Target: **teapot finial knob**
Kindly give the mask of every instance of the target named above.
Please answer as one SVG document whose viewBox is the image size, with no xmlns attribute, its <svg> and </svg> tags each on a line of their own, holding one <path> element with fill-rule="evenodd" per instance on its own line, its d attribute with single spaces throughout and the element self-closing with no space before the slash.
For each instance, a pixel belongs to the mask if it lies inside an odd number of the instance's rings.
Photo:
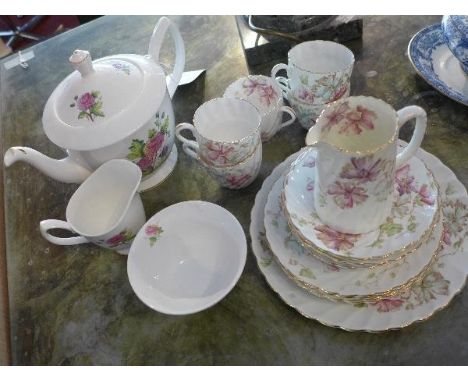
<svg viewBox="0 0 468 382">
<path fill-rule="evenodd" d="M 88 51 L 80 50 L 75 50 L 69 59 L 70 63 L 72 64 L 74 68 L 80 72 L 83 77 L 85 77 L 93 72 L 94 72 L 91 55 Z"/>
</svg>

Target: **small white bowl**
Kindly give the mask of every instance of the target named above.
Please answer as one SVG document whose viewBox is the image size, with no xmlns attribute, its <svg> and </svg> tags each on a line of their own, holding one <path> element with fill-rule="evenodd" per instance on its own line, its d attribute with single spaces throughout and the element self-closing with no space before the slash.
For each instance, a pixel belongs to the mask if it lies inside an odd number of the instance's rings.
<svg viewBox="0 0 468 382">
<path fill-rule="evenodd" d="M 172 205 L 155 214 L 141 229 L 134 240 L 128 256 L 127 271 L 130 283 L 135 293 L 144 304 L 161 313 L 179 315 L 195 313 L 211 307 L 227 295 L 237 282 L 243 270 L 246 260 L 247 246 L 245 234 L 238 220 L 227 210 L 215 204 L 202 201 L 187 201 Z"/>
</svg>

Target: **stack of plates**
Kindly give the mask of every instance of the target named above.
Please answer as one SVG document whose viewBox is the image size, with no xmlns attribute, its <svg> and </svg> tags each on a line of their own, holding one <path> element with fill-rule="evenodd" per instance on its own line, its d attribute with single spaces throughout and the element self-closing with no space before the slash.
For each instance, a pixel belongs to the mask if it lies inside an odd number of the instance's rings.
<svg viewBox="0 0 468 382">
<path fill-rule="evenodd" d="M 436 158 L 422 150 L 406 164 L 397 170 L 395 182 L 395 203 L 391 214 L 385 223 L 375 232 L 358 235 L 344 234 L 333 230 L 322 223 L 315 211 L 313 193 L 315 170 L 315 148 L 305 148 L 279 165 L 265 181 L 256 198 L 250 231 L 253 249 L 260 268 L 270 285 L 286 303 L 304 315 L 328 325 L 350 330 L 380 331 L 404 327 L 413 322 L 425 319 L 446 305 L 463 286 L 468 272 L 468 256 L 465 239 L 468 228 L 468 198 L 465 187 L 457 180 L 453 173 Z"/>
</svg>

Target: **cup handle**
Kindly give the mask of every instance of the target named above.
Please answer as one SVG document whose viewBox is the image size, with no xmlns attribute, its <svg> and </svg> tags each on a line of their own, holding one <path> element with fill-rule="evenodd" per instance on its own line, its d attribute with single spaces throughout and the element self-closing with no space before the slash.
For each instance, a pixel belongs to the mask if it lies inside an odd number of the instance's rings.
<svg viewBox="0 0 468 382">
<path fill-rule="evenodd" d="M 280 109 L 281 111 L 286 113 L 290 115 L 291 117 L 291 118 L 281 124 L 281 128 L 292 124 L 296 119 L 296 115 L 294 111 L 291 107 L 286 106 L 282 106 Z"/>
<path fill-rule="evenodd" d="M 181 123 L 176 126 L 175 134 L 178 140 L 182 142 L 182 147 L 184 152 L 191 157 L 198 160 L 199 144 L 195 141 L 189 140 L 182 136 L 181 133 L 183 130 L 187 130 L 191 131 L 194 136 L 194 126 L 188 123 Z"/>
<path fill-rule="evenodd" d="M 416 123 L 413 135 L 411 140 L 405 149 L 401 153 L 397 155 L 396 160 L 396 167 L 398 168 L 406 162 L 415 154 L 417 150 L 420 146 L 424 136 L 426 130 L 427 122 L 427 116 L 425 111 L 421 107 L 412 105 L 401 109 L 397 112 L 398 118 L 398 130 L 408 121 L 412 119 L 416 119 Z"/>
<path fill-rule="evenodd" d="M 75 233 L 72 229 L 69 223 L 65 221 L 53 219 L 49 219 L 40 222 L 40 230 L 41 234 L 45 239 L 54 244 L 61 245 L 72 245 L 86 243 L 90 241 L 82 236 L 77 236 L 66 238 L 62 238 L 56 237 L 46 232 L 51 229 L 64 229 L 69 231 Z"/>
<path fill-rule="evenodd" d="M 275 80 L 281 89 L 283 96 L 283 97 L 287 99 L 287 94 L 289 90 L 289 80 L 285 77 L 280 76 L 276 77 L 277 72 L 281 70 L 287 70 L 288 66 L 283 63 L 281 63 L 276 65 L 272 68 L 271 75 L 272 79 Z"/>
</svg>

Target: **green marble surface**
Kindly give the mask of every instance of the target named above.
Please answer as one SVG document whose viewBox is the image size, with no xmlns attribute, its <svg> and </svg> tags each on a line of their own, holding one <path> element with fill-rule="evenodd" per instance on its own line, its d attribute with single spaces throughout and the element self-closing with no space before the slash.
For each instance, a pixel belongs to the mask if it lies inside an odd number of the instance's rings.
<svg viewBox="0 0 468 382">
<path fill-rule="evenodd" d="M 125 257 L 92 245 L 64 247 L 53 245 L 42 239 L 38 229 L 39 220 L 50 218 L 63 219 L 68 199 L 77 187 L 50 180 L 28 165 L 19 163 L 4 171 L 6 239 L 11 327 L 12 360 L 15 365 L 73 364 L 128 365 L 224 365 L 439 364 L 468 364 L 468 297 L 466 291 L 455 298 L 449 306 L 428 321 L 401 330 L 381 334 L 351 333 L 327 327 L 305 318 L 284 304 L 269 288 L 259 270 L 250 249 L 244 271 L 237 285 L 227 297 L 214 307 L 193 315 L 174 317 L 154 312 L 138 300 L 128 283 Z M 406 53 L 409 40 L 422 27 L 439 21 L 441 17 L 364 17 L 363 38 L 346 44 L 356 56 L 351 93 L 370 95 L 384 99 L 397 109 L 414 103 L 428 111 L 428 130 L 422 146 L 449 166 L 464 184 L 468 185 L 468 108 L 445 97 L 425 83 L 412 68 Z M 89 49 L 95 58 L 116 53 L 145 53 L 152 29 L 158 17 L 105 17 L 33 47 L 35 58 L 31 61 L 29 70 L 0 68 L 0 119 L 3 151 L 14 145 L 30 146 L 56 158 L 63 156 L 62 151 L 46 139 L 41 126 L 42 110 L 50 92 L 72 70 L 66 60 L 74 48 Z M 177 122 L 190 121 L 195 110 L 204 101 L 221 95 L 228 84 L 248 72 L 268 74 L 275 61 L 256 67 L 247 68 L 234 17 L 228 16 L 172 16 L 181 28 L 187 51 L 186 70 L 206 68 L 207 72 L 195 82 L 177 90 L 174 101 Z M 295 124 L 279 133 L 263 147 L 263 164 L 257 180 L 241 192 L 221 189 L 200 166 L 180 151 L 178 163 L 174 172 L 160 187 L 143 194 L 147 218 L 166 206 L 185 200 L 201 199 L 222 205 L 237 216 L 247 235 L 253 200 L 264 179 L 278 163 L 304 145 L 305 130 Z M 401 138 L 408 140 L 413 128 L 402 129 Z M 167 63 L 172 54 L 167 49 Z"/>
</svg>

